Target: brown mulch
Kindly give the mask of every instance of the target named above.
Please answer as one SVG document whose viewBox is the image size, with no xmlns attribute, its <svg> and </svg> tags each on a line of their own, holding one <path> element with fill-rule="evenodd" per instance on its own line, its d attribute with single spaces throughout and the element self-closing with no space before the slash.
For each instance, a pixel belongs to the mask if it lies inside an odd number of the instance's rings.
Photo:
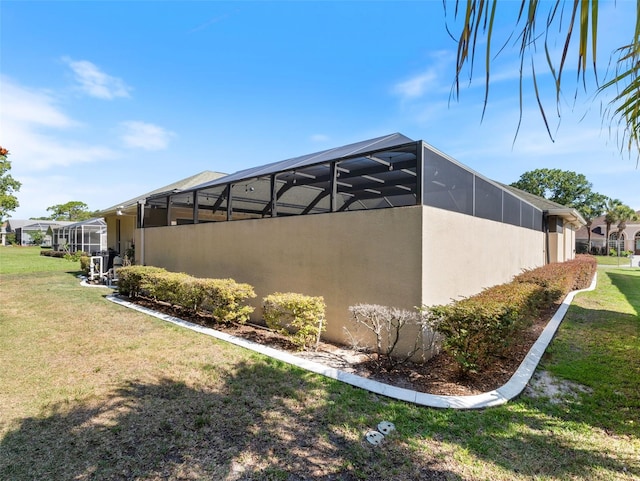
<svg viewBox="0 0 640 481">
<path fill-rule="evenodd" d="M 258 343 L 271 346 L 320 363 L 392 385 L 425 393 L 445 395 L 467 395 L 478 394 L 496 389 L 506 383 L 517 369 L 555 312 L 558 306 L 541 313 L 528 330 L 500 357 L 496 357 L 481 372 L 465 375 L 460 372 L 451 358 L 445 353 L 441 353 L 422 364 L 408 363 L 391 372 L 376 372 L 374 363 L 361 353 L 344 346 L 321 342 L 316 352 L 297 352 L 294 345 L 285 337 L 264 327 L 251 324 L 223 323 L 215 323 L 209 316 L 189 314 L 183 309 L 142 298 L 128 299 L 147 308 Z"/>
</svg>

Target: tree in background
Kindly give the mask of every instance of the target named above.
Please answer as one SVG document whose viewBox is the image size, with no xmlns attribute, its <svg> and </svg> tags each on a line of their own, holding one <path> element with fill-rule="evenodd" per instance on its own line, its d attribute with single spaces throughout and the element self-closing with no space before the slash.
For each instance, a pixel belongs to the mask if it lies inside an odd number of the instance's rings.
<svg viewBox="0 0 640 481">
<path fill-rule="evenodd" d="M 556 110 L 559 118 L 562 95 L 563 76 L 570 54 L 570 49 L 575 48 L 573 56 L 577 63 L 576 89 L 581 83 L 587 91 L 587 75 L 589 60 L 592 65 L 596 93 L 613 90 L 613 98 L 603 112 L 603 117 L 609 117 L 611 124 L 619 126 L 622 132 L 618 138 L 621 148 L 639 155 L 640 139 L 640 3 L 636 2 L 635 27 L 632 38 L 609 54 L 614 68 L 607 72 L 609 78 L 600 86 L 596 64 L 598 49 L 598 15 L 601 4 L 596 0 L 542 2 L 538 0 L 522 0 L 518 3 L 480 0 L 468 0 L 464 2 L 457 0 L 453 2 L 444 2 L 445 15 L 449 15 L 447 5 L 453 5 L 452 13 L 454 19 L 463 21 L 458 34 L 452 34 L 458 41 L 454 94 L 458 99 L 460 79 L 467 65 L 470 82 L 476 66 L 476 48 L 483 49 L 480 61 L 485 80 L 484 109 L 487 104 L 489 95 L 491 64 L 497 54 L 504 50 L 509 43 L 513 42 L 519 50 L 520 66 L 520 115 L 522 119 L 524 82 L 529 77 L 525 71 L 530 70 L 532 84 L 539 110 L 550 137 L 553 138 L 539 90 L 536 62 L 541 62 L 551 74 L 556 96 Z M 494 32 L 500 31 L 497 24 L 504 23 L 513 28 L 510 35 L 498 43 L 494 42 Z M 509 12 L 513 12 L 514 18 L 507 17 Z M 457 30 L 448 25 L 449 32 Z"/>
<path fill-rule="evenodd" d="M 616 210 L 616 220 L 618 223 L 617 228 L 618 226 L 617 236 L 618 240 L 622 239 L 622 233 L 626 228 L 627 222 L 632 221 L 638 220 L 638 216 L 634 210 L 630 207 L 623 204 L 618 206 Z"/>
<path fill-rule="evenodd" d="M 593 193 L 590 204 L 583 207 L 581 213 L 586 222 L 587 234 L 587 249 L 591 250 L 591 230 L 594 220 L 598 217 L 602 216 L 604 212 L 606 203 L 608 199 L 606 196 L 597 193 Z"/>
<path fill-rule="evenodd" d="M 620 208 L 623 204 L 619 199 L 608 199 L 605 205 L 604 219 L 606 226 L 606 247 L 608 250 L 609 245 L 611 226 L 617 222 L 618 222 L 618 212 Z"/>
<path fill-rule="evenodd" d="M 34 231 L 30 233 L 31 242 L 35 245 L 40 245 L 44 242 L 45 235 L 43 232 L 38 230 L 39 231 Z"/>
<path fill-rule="evenodd" d="M 583 174 L 557 169 L 542 168 L 523 173 L 518 180 L 510 185 L 522 190 L 565 206 L 575 208 L 585 217 L 594 218 L 602 214 L 607 197 L 592 191 L 592 185 Z"/>
<path fill-rule="evenodd" d="M 21 183 L 14 179 L 12 177 L 8 172 L 11 168 L 11 163 L 7 158 L 9 154 L 8 150 L 0 146 L 0 223 L 4 220 L 5 216 L 10 212 L 14 211 L 19 205 L 18 199 L 14 194 L 18 192 L 21 186 Z"/>
<path fill-rule="evenodd" d="M 87 220 L 95 216 L 95 212 L 90 211 L 86 203 L 79 201 L 71 201 L 64 204 L 60 204 L 49 207 L 45 210 L 52 212 L 51 216 L 45 219 L 48 220 L 69 221 L 73 221 L 75 222 Z"/>
</svg>

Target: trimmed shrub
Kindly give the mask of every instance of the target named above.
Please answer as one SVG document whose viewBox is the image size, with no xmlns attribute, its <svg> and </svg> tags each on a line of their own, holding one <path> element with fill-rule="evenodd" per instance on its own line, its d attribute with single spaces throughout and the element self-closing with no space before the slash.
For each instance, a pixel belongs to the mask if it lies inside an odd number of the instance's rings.
<svg viewBox="0 0 640 481">
<path fill-rule="evenodd" d="M 136 266 L 123 267 L 118 269 L 118 289 L 119 293 L 127 296 L 133 298 L 137 297 L 143 294 L 143 289 L 148 288 L 151 283 L 150 278 L 153 274 L 168 272 L 162 268 L 150 266 Z"/>
<path fill-rule="evenodd" d="M 67 252 L 63 251 L 56 251 L 49 249 L 43 249 L 40 251 L 40 255 L 43 256 L 53 257 L 60 258 L 65 258 L 65 255 L 67 255 Z"/>
<path fill-rule="evenodd" d="M 515 277 L 513 282 L 489 288 L 474 296 L 443 306 L 423 307 L 424 312 L 432 327 L 444 336 L 442 348 L 455 359 L 462 371 L 473 372 L 483 367 L 512 344 L 540 310 L 550 308 L 570 291 L 588 287 L 597 268 L 597 261 L 590 255 L 578 255 L 575 259 L 567 262 L 550 264 L 536 269 L 528 270 Z"/>
<path fill-rule="evenodd" d="M 253 287 L 246 283 L 238 283 L 232 279 L 195 279 L 195 285 L 200 287 L 203 291 L 199 307 L 206 312 L 210 313 L 215 320 L 221 322 L 234 322 L 245 323 L 249 318 L 255 308 L 242 304 L 247 299 L 256 297 Z M 192 299 L 199 298 L 200 294 L 196 295 L 190 293 L 188 298 L 190 303 Z"/>
<path fill-rule="evenodd" d="M 134 298 L 140 296 L 148 297 L 156 301 L 165 302 L 194 312 L 203 311 L 212 316 L 214 320 L 221 322 L 246 322 L 254 309 L 250 306 L 242 305 L 247 298 L 255 297 L 253 287 L 248 284 L 238 283 L 232 279 L 198 279 L 183 273 L 173 273 L 161 268 L 148 266 L 126 266 L 118 269 L 118 283 L 119 293 Z"/>
<path fill-rule="evenodd" d="M 142 279 L 140 287 L 144 291 L 145 295 L 153 299 L 168 303 L 173 305 L 182 306 L 181 297 L 182 285 L 192 277 L 183 273 L 179 273 L 164 271 L 162 272 L 154 272 Z"/>
<path fill-rule="evenodd" d="M 323 297 L 314 297 L 290 292 L 288 293 L 275 293 L 263 298 L 263 316 L 268 327 L 286 336 L 301 350 L 309 348 L 318 344 L 321 334 L 325 329 L 325 305 Z"/>
<path fill-rule="evenodd" d="M 543 288 L 546 302 L 550 305 L 562 298 L 572 289 L 573 283 L 573 277 L 571 271 L 562 264 L 556 263 L 530 270 L 526 270 L 521 274 L 514 278 L 514 282 L 519 283 L 528 283 L 535 284 Z"/>
<path fill-rule="evenodd" d="M 86 276 L 87 275 L 89 274 L 90 264 L 90 257 L 85 255 L 80 257 L 80 265 L 82 272 L 84 272 Z"/>
<path fill-rule="evenodd" d="M 544 306 L 546 297 L 543 287 L 531 283 L 509 283 L 486 289 L 477 295 L 447 305 L 424 307 L 426 316 L 434 330 L 444 335 L 442 348 L 451 355 L 463 372 L 475 372 L 489 363 L 492 358 L 501 354 L 516 338 L 517 333 L 527 327 L 540 308 Z"/>
<path fill-rule="evenodd" d="M 589 287 L 597 270 L 597 259 L 590 255 L 577 255 L 574 260 L 568 262 L 574 274 L 574 282 L 571 290 L 584 289 Z"/>
</svg>

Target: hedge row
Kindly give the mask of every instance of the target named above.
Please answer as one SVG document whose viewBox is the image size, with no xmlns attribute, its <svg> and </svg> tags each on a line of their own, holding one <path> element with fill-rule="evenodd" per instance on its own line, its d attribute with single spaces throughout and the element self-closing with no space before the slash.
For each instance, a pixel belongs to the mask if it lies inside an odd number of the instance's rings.
<svg viewBox="0 0 640 481">
<path fill-rule="evenodd" d="M 554 302 L 563 297 L 572 290 L 583 289 L 589 286 L 597 267 L 597 261 L 593 256 L 587 255 L 577 255 L 575 259 L 562 263 L 552 263 L 536 269 L 526 270 L 521 274 L 514 278 L 514 282 L 525 283 L 533 283 L 542 286 L 545 290 L 550 302 Z"/>
<path fill-rule="evenodd" d="M 246 322 L 254 308 L 243 303 L 256 295 L 252 286 L 244 283 L 238 283 L 232 279 L 206 279 L 196 278 L 183 273 L 169 272 L 162 268 L 147 266 L 128 266 L 117 269 L 119 293 L 133 298 L 141 296 L 183 308 L 194 313 L 198 312 L 211 315 L 214 320 L 220 322 Z M 275 293 L 263 299 L 265 321 L 268 326 L 287 336 L 300 350 L 316 346 L 324 327 L 325 305 L 323 297 L 312 297 L 294 293 Z"/>
<path fill-rule="evenodd" d="M 523 272 L 511 282 L 486 289 L 476 295 L 445 305 L 426 307 L 424 309 L 432 327 L 444 336 L 442 348 L 450 354 L 463 372 L 474 372 L 490 363 L 492 359 L 505 351 L 530 324 L 540 311 L 552 307 L 555 302 L 572 290 L 587 287 L 591 281 L 596 269 L 596 260 L 589 256 L 579 256 L 574 260 L 559 264 L 551 264 L 535 269 Z"/>
<path fill-rule="evenodd" d="M 246 322 L 253 311 L 253 307 L 244 305 L 245 300 L 256 296 L 252 286 L 248 284 L 238 283 L 232 279 L 202 279 L 192 277 L 186 274 L 169 272 L 162 268 L 147 266 L 126 266 L 118 269 L 118 287 L 120 293 L 134 298 L 140 296 L 148 297 L 155 300 L 169 303 L 186 309 L 192 312 L 203 312 L 212 316 L 214 320 L 221 322 Z"/>
</svg>

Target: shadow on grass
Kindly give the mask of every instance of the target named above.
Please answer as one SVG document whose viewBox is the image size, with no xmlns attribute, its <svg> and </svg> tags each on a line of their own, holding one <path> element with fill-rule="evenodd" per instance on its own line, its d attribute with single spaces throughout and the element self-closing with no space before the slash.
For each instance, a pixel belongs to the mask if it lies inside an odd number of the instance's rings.
<svg viewBox="0 0 640 481">
<path fill-rule="evenodd" d="M 624 479 L 640 479 L 640 466 L 634 453 L 623 453 L 610 449 L 606 452 L 597 444 L 592 444 L 582 437 L 586 431 L 579 421 L 572 422 L 564 419 L 561 411 L 550 406 L 547 400 L 523 398 L 511 409 L 502 407 L 480 411 L 444 412 L 442 418 L 430 427 L 430 432 L 424 434 L 461 447 L 467 452 L 488 463 L 502 468 L 502 479 L 590 480 L 597 479 L 604 480 L 617 479 L 617 473 L 624 473 Z M 498 470 L 482 473 L 471 479 L 496 479 Z"/>
<path fill-rule="evenodd" d="M 555 374 L 587 387 L 586 392 L 577 392 L 565 398 L 563 418 L 592 426 L 618 436 L 640 436 L 640 396 L 638 392 L 638 380 L 640 376 L 640 319 L 633 314 L 597 309 L 589 309 L 574 304 L 570 308 L 563 322 L 563 326 L 543 358 L 543 366 Z"/>
<path fill-rule="evenodd" d="M 382 447 L 372 447 L 344 427 L 345 413 L 338 414 L 323 381 L 270 361 L 236 365 L 219 390 L 196 389 L 169 379 L 154 383 L 131 382 L 111 393 L 107 402 L 57 405 L 41 416 L 24 419 L 0 441 L 0 480 L 69 480 L 73 479 L 110 480 L 148 479 L 267 480 L 354 480 L 358 479 L 379 480 L 458 480 L 458 476 L 432 466 L 432 460 L 416 458 L 404 444 L 391 440 Z M 306 407 L 304 400 L 309 388 L 328 397 Z"/>
</svg>

